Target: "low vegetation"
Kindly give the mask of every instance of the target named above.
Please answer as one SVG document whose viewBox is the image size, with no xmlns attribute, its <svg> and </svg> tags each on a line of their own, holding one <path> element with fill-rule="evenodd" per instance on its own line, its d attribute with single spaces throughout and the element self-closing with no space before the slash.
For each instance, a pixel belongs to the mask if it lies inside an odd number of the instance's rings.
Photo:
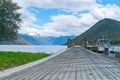
<svg viewBox="0 0 120 80">
<path fill-rule="evenodd" d="M 119 59 L 120 61 L 120 52 L 116 52 L 115 55 L 115 57 Z"/>
<path fill-rule="evenodd" d="M 0 52 L 0 70 L 3 70 L 14 67 L 28 63 L 36 60 L 44 58 L 50 55 L 51 54 L 40 53 L 36 53 L 34 54 L 26 52 Z"/>
</svg>

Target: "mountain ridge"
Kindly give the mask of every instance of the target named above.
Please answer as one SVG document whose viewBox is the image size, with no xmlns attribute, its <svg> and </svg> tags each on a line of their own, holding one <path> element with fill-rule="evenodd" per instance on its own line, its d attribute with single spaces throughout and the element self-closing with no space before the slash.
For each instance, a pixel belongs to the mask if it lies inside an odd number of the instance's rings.
<svg viewBox="0 0 120 80">
<path fill-rule="evenodd" d="M 58 37 L 48 36 L 43 37 L 41 36 L 31 36 L 27 34 L 19 34 L 19 38 L 20 37 L 33 44 L 38 45 L 61 45 L 67 43 L 68 37 L 72 38 L 73 39 L 77 36 L 71 35 L 73 36 L 58 36 L 60 37 L 56 36 Z"/>
<path fill-rule="evenodd" d="M 82 43 L 85 39 L 91 43 L 91 44 L 96 42 L 97 40 L 101 38 L 105 38 L 110 39 L 112 44 L 116 44 L 120 43 L 120 35 L 119 37 L 120 33 L 120 21 L 115 20 L 107 18 L 105 18 L 99 21 L 89 29 L 80 35 L 78 36 L 74 39 L 76 43 L 78 43 L 82 44 Z"/>
</svg>

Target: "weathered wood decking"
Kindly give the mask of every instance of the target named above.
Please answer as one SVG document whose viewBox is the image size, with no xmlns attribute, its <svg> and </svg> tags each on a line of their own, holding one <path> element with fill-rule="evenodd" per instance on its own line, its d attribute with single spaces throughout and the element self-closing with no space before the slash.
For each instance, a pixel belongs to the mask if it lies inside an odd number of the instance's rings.
<svg viewBox="0 0 120 80">
<path fill-rule="evenodd" d="M 85 49 L 80 47 L 74 47 L 72 48 L 49 60 L 42 63 L 38 64 L 34 66 L 20 71 L 12 74 L 11 75 L 0 78 L 0 80 L 120 80 L 120 64 L 112 61 L 108 59 L 104 58 Z"/>
</svg>

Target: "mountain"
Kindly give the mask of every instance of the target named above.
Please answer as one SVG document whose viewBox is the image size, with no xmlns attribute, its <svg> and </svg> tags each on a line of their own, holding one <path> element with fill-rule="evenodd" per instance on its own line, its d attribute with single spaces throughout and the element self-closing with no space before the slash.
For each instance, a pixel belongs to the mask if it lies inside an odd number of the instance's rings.
<svg viewBox="0 0 120 80">
<path fill-rule="evenodd" d="M 74 39 L 76 43 L 80 42 L 81 43 L 85 40 L 89 41 L 91 44 L 95 42 L 99 39 L 102 38 L 106 38 L 111 40 L 111 43 L 117 45 L 115 44 L 120 44 L 120 21 L 115 20 L 107 18 L 106 18 L 104 19 L 103 19 L 98 22 L 89 29 L 80 35 L 76 38 Z"/>
<path fill-rule="evenodd" d="M 20 37 L 29 42 L 36 45 L 58 45 L 65 44 L 67 42 L 68 38 L 68 37 L 72 38 L 72 39 L 76 37 L 77 36 L 64 36 L 54 37 L 50 36 L 46 37 L 36 36 L 32 36 L 25 34 L 19 34 L 19 38 Z"/>
<path fill-rule="evenodd" d="M 31 43 L 23 39 L 18 37 L 18 39 L 17 40 L 5 41 L 0 42 L 1 45 L 31 45 Z"/>
</svg>

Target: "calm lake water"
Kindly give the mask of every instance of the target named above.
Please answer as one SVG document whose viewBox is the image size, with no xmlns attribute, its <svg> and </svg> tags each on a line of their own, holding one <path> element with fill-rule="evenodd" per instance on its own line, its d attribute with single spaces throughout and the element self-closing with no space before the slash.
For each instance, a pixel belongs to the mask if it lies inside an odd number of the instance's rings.
<svg viewBox="0 0 120 80">
<path fill-rule="evenodd" d="M 114 46 L 114 51 L 116 52 L 120 52 L 120 46 Z"/>
<path fill-rule="evenodd" d="M 21 52 L 33 52 L 34 53 L 39 52 L 52 53 L 56 53 L 61 50 L 63 50 L 67 48 L 67 46 L 61 45 L 0 45 L 0 51 L 8 51 Z"/>
<path fill-rule="evenodd" d="M 8 51 L 21 52 L 30 52 L 35 53 L 39 52 L 52 53 L 56 53 L 67 48 L 67 46 L 63 45 L 0 45 L 0 51 Z M 114 51 L 116 52 L 120 52 L 120 46 L 114 46 Z"/>
</svg>

